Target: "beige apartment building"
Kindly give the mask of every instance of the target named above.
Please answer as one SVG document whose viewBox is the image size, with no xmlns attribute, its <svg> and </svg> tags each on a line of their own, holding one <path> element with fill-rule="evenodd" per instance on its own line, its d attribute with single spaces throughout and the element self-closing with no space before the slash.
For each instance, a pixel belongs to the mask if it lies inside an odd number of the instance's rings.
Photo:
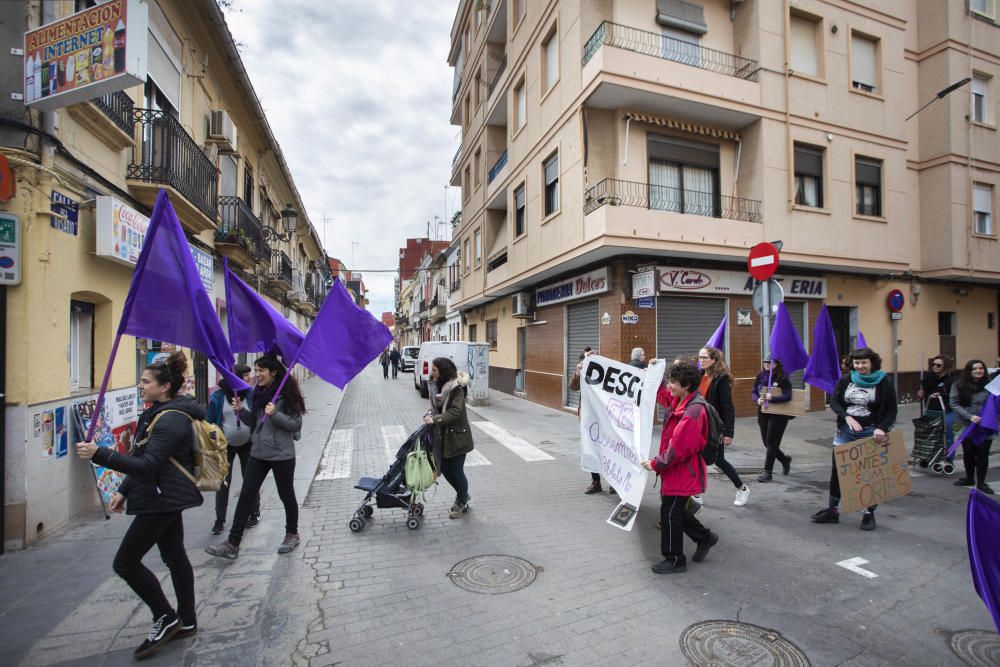
<svg viewBox="0 0 1000 667">
<path fill-rule="evenodd" d="M 42 113 L 5 93 L 0 103 L 0 150 L 16 180 L 16 195 L 0 204 L 0 217 L 20 221 L 22 281 L 6 287 L 7 305 L 2 323 L 6 333 L 4 540 L 15 549 L 34 541 L 97 503 L 94 475 L 71 451 L 78 432 L 72 418 L 78 406 L 94 398 L 107 363 L 146 224 L 158 190 L 166 190 L 189 240 L 207 290 L 225 329 L 226 307 L 222 259 L 304 332 L 324 298 L 329 272 L 322 249 L 216 0 L 150 0 L 144 3 L 147 22 L 137 21 L 130 5 L 128 44 L 147 53 L 146 83 Z M 21 44 L 24 32 L 93 8 L 93 0 L 2 3 L 4 44 Z M 126 396 L 152 354 L 168 346 L 126 335 L 120 344 L 109 386 L 113 396 Z M 204 401 L 217 376 L 201 355 L 189 352 L 189 389 Z M 13 90 L 24 90 L 21 59 L 11 57 L 1 74 Z M 113 246 L 101 247 L 101 239 L 111 236 Z"/>
<path fill-rule="evenodd" d="M 726 350 L 735 375 L 738 414 L 751 415 L 750 386 L 760 366 L 760 318 L 752 309 L 747 253 L 758 242 L 782 240 L 780 278 L 787 307 L 808 348 L 820 305 L 828 306 L 841 352 L 853 346 L 860 331 L 892 371 L 894 351 L 898 357 L 900 394 L 912 397 L 927 357 L 940 352 L 997 365 L 1000 246 L 996 220 L 1000 170 L 1000 141 L 996 130 L 1000 89 L 1000 27 L 995 0 L 876 0 L 862 3 L 849 0 L 506 0 L 486 2 L 459 2 L 448 60 L 455 72 L 452 123 L 462 127 L 462 143 L 453 163 L 452 184 L 463 187 L 463 215 L 459 229 L 461 288 L 452 296 L 468 338 L 491 342 L 491 385 L 554 407 L 573 406 L 578 398 L 567 387 L 567 375 L 585 344 L 623 361 L 635 345 L 657 358 L 695 352 L 728 314 Z M 897 288 L 906 297 L 895 338 L 886 298 Z M 939 100 L 935 94 L 967 77 L 972 80 Z M 813 389 L 811 406 L 821 408 L 824 395 Z"/>
</svg>

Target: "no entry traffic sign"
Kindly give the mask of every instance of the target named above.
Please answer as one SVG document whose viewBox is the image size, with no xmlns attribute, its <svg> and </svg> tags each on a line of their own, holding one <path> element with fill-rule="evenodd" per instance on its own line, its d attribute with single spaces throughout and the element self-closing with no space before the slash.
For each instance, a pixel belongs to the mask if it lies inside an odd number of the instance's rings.
<svg viewBox="0 0 1000 667">
<path fill-rule="evenodd" d="M 761 281 L 769 279 L 777 271 L 779 263 L 779 253 L 777 248 L 771 243 L 764 242 L 756 245 L 750 250 L 748 261 L 748 270 L 752 277 Z"/>
</svg>

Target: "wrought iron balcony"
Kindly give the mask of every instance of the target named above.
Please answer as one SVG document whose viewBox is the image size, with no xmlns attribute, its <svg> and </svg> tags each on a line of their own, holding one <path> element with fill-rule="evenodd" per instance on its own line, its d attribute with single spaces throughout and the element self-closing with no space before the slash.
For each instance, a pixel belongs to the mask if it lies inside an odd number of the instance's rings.
<svg viewBox="0 0 1000 667">
<path fill-rule="evenodd" d="M 583 51 L 583 64 L 586 65 L 602 46 L 609 46 L 664 59 L 750 81 L 757 81 L 760 67 L 757 62 L 740 56 L 704 47 L 660 34 L 605 21 L 600 25 L 587 42 Z"/>
<path fill-rule="evenodd" d="M 285 282 L 284 289 L 290 289 L 294 283 L 293 270 L 293 265 L 291 260 L 287 254 L 282 250 L 274 249 L 271 253 L 271 262 L 267 277 L 271 282 Z"/>
<path fill-rule="evenodd" d="M 136 119 L 134 111 L 134 103 L 131 97 L 121 90 L 91 100 L 91 102 L 107 116 L 117 127 L 130 136 L 134 135 Z"/>
<path fill-rule="evenodd" d="M 454 293 L 461 289 L 461 278 L 456 278 L 451 282 L 450 289 L 450 293 Z"/>
<path fill-rule="evenodd" d="M 490 272 L 507 263 L 508 257 L 508 248 L 505 246 L 491 255 L 487 261 L 487 272 Z"/>
<path fill-rule="evenodd" d="M 215 243 L 236 245 L 243 249 L 250 257 L 256 260 L 270 258 L 270 249 L 265 241 L 260 220 L 240 197 L 232 196 L 224 196 L 219 198 L 219 208 L 221 223 L 215 233 Z"/>
<path fill-rule="evenodd" d="M 501 172 L 508 162 L 508 151 L 506 148 L 504 151 L 495 163 L 490 169 L 488 175 L 488 184 L 493 182 L 497 175 Z"/>
<path fill-rule="evenodd" d="M 459 162 L 462 152 L 462 146 L 460 145 L 457 150 L 453 158 L 452 165 L 452 171 L 454 172 Z"/>
<path fill-rule="evenodd" d="M 136 139 L 127 173 L 128 178 L 146 182 L 171 186 L 213 222 L 217 219 L 218 205 L 217 189 L 218 171 L 194 140 L 173 116 L 164 111 L 149 109 L 135 109 Z"/>
<path fill-rule="evenodd" d="M 691 190 L 615 179 L 604 179 L 585 193 L 584 210 L 586 215 L 605 205 L 618 206 L 630 206 L 710 217 L 723 218 L 754 223 L 762 223 L 761 205 L 760 201 Z"/>
<path fill-rule="evenodd" d="M 488 97 L 492 95 L 495 88 L 505 72 L 507 65 L 507 56 L 505 52 L 494 67 L 493 66 L 489 72 L 488 91 Z"/>
</svg>

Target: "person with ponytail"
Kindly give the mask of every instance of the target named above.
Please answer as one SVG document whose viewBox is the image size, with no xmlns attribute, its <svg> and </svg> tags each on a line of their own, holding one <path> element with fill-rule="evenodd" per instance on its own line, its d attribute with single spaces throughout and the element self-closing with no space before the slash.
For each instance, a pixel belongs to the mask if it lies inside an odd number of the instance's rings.
<svg viewBox="0 0 1000 667">
<path fill-rule="evenodd" d="M 881 445 L 888 445 L 888 435 L 897 417 L 897 399 L 892 380 L 881 368 L 882 358 L 870 348 L 865 347 L 854 351 L 850 355 L 852 371 L 840 379 L 831 398 L 830 405 L 837 418 L 838 431 L 833 441 L 834 446 L 874 436 L 875 442 Z M 839 507 L 841 492 L 835 456 L 833 453 L 828 506 L 812 515 L 812 520 L 817 523 L 839 523 Z M 877 505 L 872 505 L 864 512 L 860 526 L 861 530 L 870 531 L 876 529 L 875 512 Z"/>
<path fill-rule="evenodd" d="M 301 428 L 305 405 L 298 383 L 293 376 L 287 374 L 287 370 L 275 355 L 267 354 L 254 361 L 256 384 L 248 396 L 249 408 L 244 406 L 242 398 L 233 398 L 232 405 L 251 432 L 251 451 L 228 540 L 205 549 L 210 555 L 233 560 L 238 557 L 240 544 L 259 492 L 268 473 L 272 471 L 279 496 L 285 509 L 285 537 L 278 549 L 279 554 L 289 553 L 299 545 L 298 524 L 298 506 L 293 483 L 295 467 L 295 441 Z M 284 382 L 281 393 L 276 392 Z"/>
<path fill-rule="evenodd" d="M 990 393 L 985 388 L 989 381 L 987 369 L 984 361 L 972 358 L 965 366 L 960 376 L 950 389 L 950 408 L 955 413 L 954 430 L 961 433 L 970 423 L 979 423 L 981 419 L 980 414 Z M 977 446 L 968 439 L 962 441 L 963 459 L 966 472 L 965 477 L 954 482 L 956 486 L 975 486 L 981 492 L 991 495 L 995 493 L 985 480 L 988 468 L 992 438 Z"/>
<path fill-rule="evenodd" d="M 187 368 L 187 359 L 183 352 L 175 351 L 163 361 L 155 362 L 144 369 L 138 386 L 141 400 L 149 405 L 138 418 L 135 444 L 128 455 L 107 447 L 99 447 L 91 442 L 76 443 L 79 458 L 127 474 L 107 507 L 112 512 L 124 512 L 134 517 L 114 558 L 113 569 L 152 611 L 153 629 L 134 653 L 135 658 L 142 659 L 152 655 L 172 639 L 194 635 L 197 631 L 195 604 L 194 574 L 184 547 L 183 510 L 202 505 L 202 495 L 188 476 L 194 474 L 192 420 L 205 419 L 205 410 L 192 399 L 180 396 Z M 143 565 L 142 558 L 156 545 L 170 573 L 177 600 L 177 611 L 171 607 L 162 590 L 158 576 Z"/>
<path fill-rule="evenodd" d="M 714 465 L 724 472 L 736 489 L 734 505 L 745 506 L 750 496 L 750 489 L 742 480 L 736 470 L 725 458 L 725 448 L 731 446 L 734 436 L 735 412 L 732 396 L 732 376 L 727 366 L 722 351 L 713 347 L 705 347 L 699 351 L 698 362 L 701 372 L 698 392 L 716 411 L 722 420 L 723 426 L 723 447 L 718 448 Z"/>
</svg>

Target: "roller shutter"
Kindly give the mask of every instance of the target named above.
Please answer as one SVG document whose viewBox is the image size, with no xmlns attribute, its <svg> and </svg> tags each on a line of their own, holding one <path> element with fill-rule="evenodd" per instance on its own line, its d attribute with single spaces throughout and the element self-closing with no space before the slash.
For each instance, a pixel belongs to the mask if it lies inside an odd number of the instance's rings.
<svg viewBox="0 0 1000 667">
<path fill-rule="evenodd" d="M 580 402 L 579 392 L 568 390 L 568 382 L 575 371 L 580 352 L 587 346 L 599 351 L 600 341 L 600 312 L 598 299 L 569 305 L 566 310 L 567 333 L 566 338 L 566 393 L 565 404 L 570 407 L 577 408 Z"/>
<path fill-rule="evenodd" d="M 695 356 L 719 325 L 726 312 L 726 299 L 665 296 L 657 298 L 657 340 L 656 357 L 666 359 L 668 362 L 678 356 Z"/>
</svg>

